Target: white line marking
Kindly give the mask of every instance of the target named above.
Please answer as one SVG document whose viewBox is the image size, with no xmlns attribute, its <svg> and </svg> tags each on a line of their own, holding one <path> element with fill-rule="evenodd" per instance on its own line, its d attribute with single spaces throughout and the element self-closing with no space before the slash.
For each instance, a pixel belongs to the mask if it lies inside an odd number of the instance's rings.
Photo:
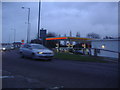
<svg viewBox="0 0 120 90">
<path fill-rule="evenodd" d="M 1 79 L 6 78 L 14 78 L 14 76 L 0 76 L 0 78 L 3 78 Z"/>
</svg>

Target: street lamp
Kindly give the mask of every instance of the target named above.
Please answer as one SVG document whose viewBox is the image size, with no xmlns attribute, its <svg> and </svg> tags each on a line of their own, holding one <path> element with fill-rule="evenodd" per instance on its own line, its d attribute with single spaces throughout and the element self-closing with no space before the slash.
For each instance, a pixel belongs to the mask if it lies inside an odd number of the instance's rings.
<svg viewBox="0 0 120 90">
<path fill-rule="evenodd" d="M 23 9 L 28 9 L 28 21 L 27 34 L 27 44 L 29 41 L 30 33 L 30 29 L 29 31 L 30 28 L 29 27 L 30 21 L 29 23 L 30 17 L 30 8 L 24 7 L 20 7 Z"/>
<path fill-rule="evenodd" d="M 39 36 L 40 32 L 39 33 L 40 27 L 40 19 L 41 7 L 41 0 L 39 0 L 39 9 L 38 13 L 39 11 L 38 16 L 38 38 L 39 40 Z"/>
</svg>

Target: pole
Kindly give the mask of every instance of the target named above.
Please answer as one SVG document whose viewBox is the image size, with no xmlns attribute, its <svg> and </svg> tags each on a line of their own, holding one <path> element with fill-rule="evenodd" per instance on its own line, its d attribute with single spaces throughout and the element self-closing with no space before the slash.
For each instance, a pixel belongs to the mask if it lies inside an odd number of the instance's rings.
<svg viewBox="0 0 120 90">
<path fill-rule="evenodd" d="M 16 36 L 16 29 L 13 28 L 12 30 L 14 31 L 14 42 L 15 44 Z"/>
<path fill-rule="evenodd" d="M 9 42 L 8 40 L 9 44 L 11 40 L 10 39 L 10 32 L 9 35 Z"/>
<path fill-rule="evenodd" d="M 30 8 L 24 7 L 20 7 L 23 9 L 28 9 L 28 21 L 27 25 L 28 23 L 27 32 L 27 44 L 29 42 L 30 36 L 30 29 L 29 31 L 30 27 L 29 29 L 30 24 L 29 26 L 30 22 Z"/>
<path fill-rule="evenodd" d="M 39 40 L 39 36 L 40 32 L 39 33 L 40 27 L 40 14 L 41 4 L 40 0 L 39 1 L 39 8 L 38 21 L 38 38 Z"/>
<path fill-rule="evenodd" d="M 14 42 L 15 44 L 16 36 L 16 29 L 14 29 Z"/>
<path fill-rule="evenodd" d="M 27 35 L 27 44 L 29 41 L 29 37 L 30 35 L 29 30 L 29 26 L 30 22 L 29 24 L 30 14 L 30 8 L 28 8 L 28 22 Z"/>
</svg>

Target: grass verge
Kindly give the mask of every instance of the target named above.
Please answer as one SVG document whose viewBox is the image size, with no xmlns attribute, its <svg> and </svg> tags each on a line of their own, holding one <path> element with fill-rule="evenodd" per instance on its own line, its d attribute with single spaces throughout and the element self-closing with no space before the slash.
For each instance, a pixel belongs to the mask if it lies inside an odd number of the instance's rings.
<svg viewBox="0 0 120 90">
<path fill-rule="evenodd" d="M 73 54 L 67 53 L 55 53 L 55 56 L 54 57 L 58 59 L 69 60 L 73 60 L 85 62 L 96 62 L 103 63 L 107 63 L 107 61 L 100 60 L 103 58 L 97 57 L 85 56 Z"/>
</svg>

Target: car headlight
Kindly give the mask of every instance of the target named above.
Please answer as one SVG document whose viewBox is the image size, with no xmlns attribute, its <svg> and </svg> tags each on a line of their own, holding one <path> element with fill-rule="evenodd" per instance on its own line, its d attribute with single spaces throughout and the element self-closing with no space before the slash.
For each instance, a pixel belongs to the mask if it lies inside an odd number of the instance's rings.
<svg viewBox="0 0 120 90">
<path fill-rule="evenodd" d="M 38 52 L 38 54 L 43 54 L 43 52 Z"/>
<path fill-rule="evenodd" d="M 6 48 L 1 48 L 4 50 L 6 50 Z"/>
</svg>

